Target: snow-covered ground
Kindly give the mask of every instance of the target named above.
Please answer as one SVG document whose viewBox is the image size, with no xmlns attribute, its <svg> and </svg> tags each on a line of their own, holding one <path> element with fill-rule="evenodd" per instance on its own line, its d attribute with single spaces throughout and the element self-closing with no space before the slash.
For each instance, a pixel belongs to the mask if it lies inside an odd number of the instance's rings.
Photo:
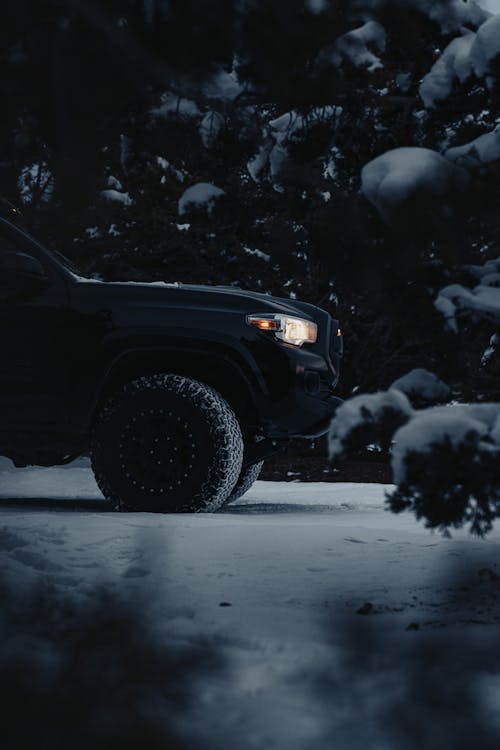
<svg viewBox="0 0 500 750">
<path fill-rule="evenodd" d="M 220 656 L 221 664 L 200 678 L 191 701 L 171 719 L 189 747 L 246 748 L 360 748 L 467 747 L 458 742 L 469 730 L 459 709 L 447 704 L 457 699 L 448 680 L 469 704 L 469 712 L 484 747 L 499 728 L 494 708 L 500 692 L 498 657 L 488 656 L 500 622 L 499 586 L 500 534 L 496 528 L 484 541 L 456 532 L 450 540 L 429 532 L 408 515 L 393 516 L 384 509 L 384 486 L 375 484 L 259 482 L 241 501 L 213 515 L 166 515 L 109 513 L 84 460 L 55 469 L 14 469 L 6 459 L 0 459 L 0 570 L 21 591 L 41 580 L 75 601 L 90 599 L 97 585 L 147 611 L 180 650 L 202 641 Z M 431 727 L 425 717 L 434 704 L 438 715 Z M 435 723 L 446 722 L 446 743 Z M 422 725 L 413 731 L 416 712 Z M 499 654 L 498 642 L 490 653 Z"/>
</svg>

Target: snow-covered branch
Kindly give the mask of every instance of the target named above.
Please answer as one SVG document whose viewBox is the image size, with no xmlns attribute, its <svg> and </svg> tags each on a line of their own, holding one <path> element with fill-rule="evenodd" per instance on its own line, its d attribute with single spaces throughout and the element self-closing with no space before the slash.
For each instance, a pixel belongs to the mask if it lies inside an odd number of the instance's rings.
<svg viewBox="0 0 500 750">
<path fill-rule="evenodd" d="M 427 526 L 445 531 L 450 527 L 468 525 L 472 533 L 483 535 L 491 529 L 494 519 L 500 516 L 500 403 L 472 404 L 455 404 L 414 409 L 398 387 L 412 385 L 412 392 L 433 400 L 439 400 L 446 396 L 441 381 L 429 379 L 429 374 L 422 376 L 413 373 L 398 381 L 386 392 L 356 396 L 339 407 L 332 422 L 329 435 L 330 454 L 333 459 L 345 458 L 362 446 L 375 443 L 383 448 L 391 445 L 391 463 L 395 490 L 388 495 L 388 506 L 393 511 L 412 510 L 419 519 L 423 518 Z"/>
</svg>

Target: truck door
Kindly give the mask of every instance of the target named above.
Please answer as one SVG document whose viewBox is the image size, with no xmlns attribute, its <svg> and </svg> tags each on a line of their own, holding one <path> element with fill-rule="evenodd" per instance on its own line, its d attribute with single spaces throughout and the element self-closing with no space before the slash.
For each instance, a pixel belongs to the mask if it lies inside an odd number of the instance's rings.
<svg viewBox="0 0 500 750">
<path fill-rule="evenodd" d="M 66 328 L 67 312 L 67 293 L 65 279 L 40 251 L 21 235 L 19 240 L 0 235 L 0 432 L 6 433 L 31 431 L 50 432 L 63 428 L 67 420 L 67 370 L 65 350 L 69 340 Z"/>
</svg>

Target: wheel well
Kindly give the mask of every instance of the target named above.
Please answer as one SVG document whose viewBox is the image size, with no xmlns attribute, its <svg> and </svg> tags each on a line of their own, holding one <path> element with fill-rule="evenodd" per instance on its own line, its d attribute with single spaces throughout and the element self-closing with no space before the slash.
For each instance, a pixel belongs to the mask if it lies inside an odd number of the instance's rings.
<svg viewBox="0 0 500 750">
<path fill-rule="evenodd" d="M 118 360 L 108 373 L 99 393 L 96 408 L 123 385 L 139 377 L 156 373 L 169 373 L 187 376 L 203 382 L 217 390 L 230 404 L 241 425 L 249 426 L 257 421 L 255 414 L 255 397 L 251 384 L 239 366 L 228 357 L 200 352 L 169 352 L 140 352 L 125 356 Z"/>
</svg>

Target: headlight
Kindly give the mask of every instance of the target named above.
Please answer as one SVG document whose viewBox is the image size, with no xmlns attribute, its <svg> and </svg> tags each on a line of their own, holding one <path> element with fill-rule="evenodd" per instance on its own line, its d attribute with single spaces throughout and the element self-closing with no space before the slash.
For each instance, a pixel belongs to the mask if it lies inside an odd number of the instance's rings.
<svg viewBox="0 0 500 750">
<path fill-rule="evenodd" d="M 263 331 L 272 331 L 277 338 L 285 342 L 296 346 L 300 346 L 305 343 L 315 343 L 317 339 L 317 327 L 316 323 L 300 318 L 292 317 L 279 314 L 273 314 L 269 315 L 247 315 L 247 323 L 254 326 Z"/>
</svg>

